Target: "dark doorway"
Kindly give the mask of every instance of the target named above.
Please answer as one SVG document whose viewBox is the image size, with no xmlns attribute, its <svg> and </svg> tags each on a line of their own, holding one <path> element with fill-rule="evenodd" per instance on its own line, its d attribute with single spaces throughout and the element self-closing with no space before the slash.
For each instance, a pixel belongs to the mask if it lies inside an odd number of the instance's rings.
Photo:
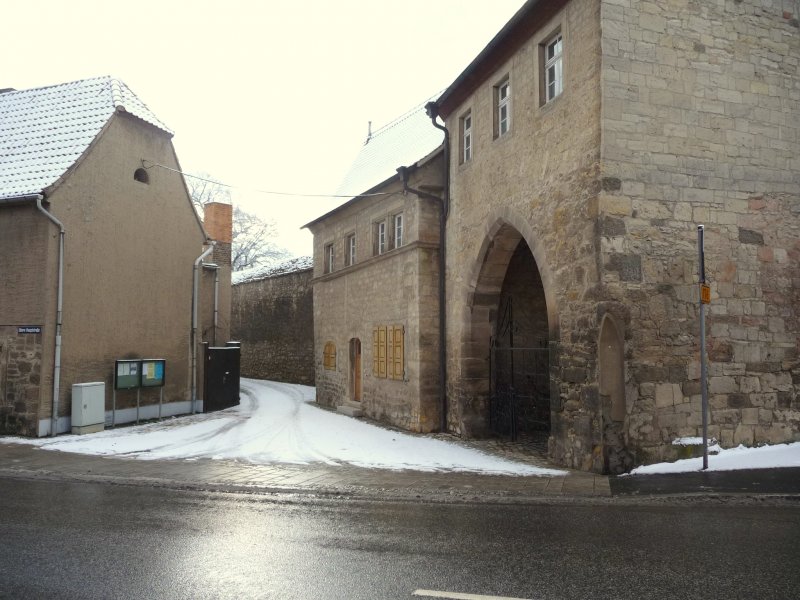
<svg viewBox="0 0 800 600">
<path fill-rule="evenodd" d="M 550 431 L 550 363 L 548 339 L 548 316 L 544 290 L 535 260 L 526 242 L 523 238 L 518 244 L 509 262 L 503 282 L 491 340 L 490 373 L 490 426 L 494 433 L 509 438 L 513 441 L 526 441 L 545 448 Z"/>
</svg>

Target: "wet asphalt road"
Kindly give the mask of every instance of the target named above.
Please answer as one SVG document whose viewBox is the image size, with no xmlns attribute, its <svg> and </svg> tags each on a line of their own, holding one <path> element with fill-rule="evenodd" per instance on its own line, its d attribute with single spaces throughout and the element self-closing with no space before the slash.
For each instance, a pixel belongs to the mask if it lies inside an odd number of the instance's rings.
<svg viewBox="0 0 800 600">
<path fill-rule="evenodd" d="M 167 598 L 172 599 L 239 598 L 368 599 L 411 598 L 416 589 L 535 598 L 796 598 L 800 587 L 800 506 L 689 505 L 685 506 L 531 505 L 391 503 L 206 493 L 117 485 L 0 479 L 0 598 Z"/>
</svg>

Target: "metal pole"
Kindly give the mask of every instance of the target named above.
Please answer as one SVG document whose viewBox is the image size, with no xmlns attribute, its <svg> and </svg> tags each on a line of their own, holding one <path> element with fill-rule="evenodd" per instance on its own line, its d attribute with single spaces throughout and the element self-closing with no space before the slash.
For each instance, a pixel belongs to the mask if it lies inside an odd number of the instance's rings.
<svg viewBox="0 0 800 600">
<path fill-rule="evenodd" d="M 699 307 L 700 329 L 700 352 L 701 374 L 702 418 L 703 458 L 703 470 L 708 470 L 708 404 L 707 381 L 706 347 L 705 332 L 705 306 L 703 290 L 705 283 L 704 246 L 704 225 L 697 226 L 698 236 L 699 274 L 700 294 Z"/>
<path fill-rule="evenodd" d="M 137 388 L 137 396 L 136 417 L 136 422 L 137 426 L 139 424 L 140 412 L 140 388 Z"/>
<path fill-rule="evenodd" d="M 163 385 L 160 389 L 159 408 L 159 412 L 158 417 L 160 421 L 162 419 L 162 415 L 163 395 Z"/>
<path fill-rule="evenodd" d="M 116 384 L 112 392 L 112 414 L 111 427 L 114 428 L 115 426 L 116 404 Z"/>
</svg>

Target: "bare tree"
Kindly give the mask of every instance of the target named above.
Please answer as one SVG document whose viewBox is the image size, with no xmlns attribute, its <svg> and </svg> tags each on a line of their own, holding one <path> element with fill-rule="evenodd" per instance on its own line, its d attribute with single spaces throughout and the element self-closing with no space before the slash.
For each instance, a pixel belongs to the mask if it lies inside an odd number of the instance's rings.
<svg viewBox="0 0 800 600">
<path fill-rule="evenodd" d="M 272 264 L 289 256 L 288 251 L 271 241 L 277 234 L 277 229 L 274 221 L 266 221 L 255 215 L 247 212 L 236 206 L 233 211 L 233 237 L 231 263 L 233 271 L 239 271 L 250 268 Z"/>
<path fill-rule="evenodd" d="M 209 173 L 198 173 L 196 176 L 188 175 L 185 179 L 190 196 L 194 206 L 200 216 L 203 217 L 203 208 L 206 203 L 213 202 L 231 203 L 231 195 L 230 188 L 222 184 L 215 182 Z"/>
<path fill-rule="evenodd" d="M 272 241 L 277 235 L 277 227 L 274 221 L 262 219 L 256 215 L 245 211 L 236 206 L 233 210 L 233 222 L 231 260 L 232 270 L 237 271 L 272 264 L 289 256 L 289 252 Z M 229 187 L 214 181 L 210 175 L 203 173 L 196 176 L 187 176 L 185 180 L 194 206 L 202 218 L 204 205 L 209 202 L 221 202 L 231 204 L 231 192 Z"/>
</svg>

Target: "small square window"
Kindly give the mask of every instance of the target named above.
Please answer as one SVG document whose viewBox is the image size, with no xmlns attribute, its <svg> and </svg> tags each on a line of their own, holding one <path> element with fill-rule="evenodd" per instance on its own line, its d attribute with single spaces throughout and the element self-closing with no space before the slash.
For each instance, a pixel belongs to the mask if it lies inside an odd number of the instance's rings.
<svg viewBox="0 0 800 600">
<path fill-rule="evenodd" d="M 495 138 L 502 136 L 510 131 L 511 123 L 511 92 L 509 79 L 506 79 L 495 87 Z"/>
<path fill-rule="evenodd" d="M 544 102 L 549 102 L 561 94 L 563 90 L 563 39 L 560 33 L 545 43 L 543 73 L 544 71 Z"/>
<path fill-rule="evenodd" d="M 472 159 L 472 123 L 471 112 L 467 112 L 461 119 L 461 164 L 465 163 Z"/>
<path fill-rule="evenodd" d="M 356 239 L 354 233 L 347 236 L 345 240 L 345 265 L 350 266 L 354 265 L 356 261 Z"/>
</svg>

